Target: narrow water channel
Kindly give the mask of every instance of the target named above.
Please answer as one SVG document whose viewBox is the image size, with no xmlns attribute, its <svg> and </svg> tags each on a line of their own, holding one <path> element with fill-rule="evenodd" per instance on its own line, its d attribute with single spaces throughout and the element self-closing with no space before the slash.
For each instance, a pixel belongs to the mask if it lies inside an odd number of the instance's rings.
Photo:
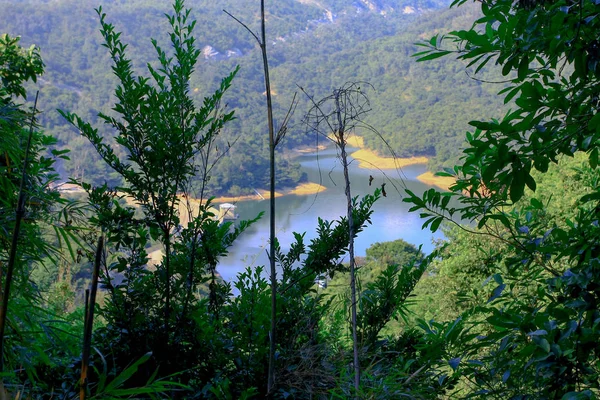
<svg viewBox="0 0 600 400">
<path fill-rule="evenodd" d="M 364 256 L 367 248 L 374 243 L 393 240 L 401 238 L 417 246 L 422 245 L 426 254 L 434 248 L 433 240 L 444 237 L 439 231 L 434 236 L 428 231 L 420 230 L 424 221 L 415 213 L 408 213 L 410 205 L 402 202 L 405 187 L 416 193 L 421 193 L 431 187 L 418 181 L 416 177 L 426 171 L 425 165 L 416 165 L 405 167 L 400 171 L 390 170 L 384 171 L 387 177 L 380 171 L 358 168 L 358 162 L 353 162 L 350 166 L 350 172 L 353 196 L 361 196 L 372 192 L 385 181 L 387 196 L 375 202 L 372 224 L 360 233 L 355 243 L 356 256 Z M 327 149 L 316 154 L 304 155 L 298 159 L 310 182 L 319 183 L 327 188 L 324 192 L 307 196 L 287 195 L 276 199 L 276 224 L 277 236 L 283 250 L 287 250 L 294 238 L 293 232 L 305 233 L 305 245 L 315 236 L 319 217 L 326 220 L 337 220 L 346 213 L 346 204 L 342 168 L 334 149 Z M 266 214 L 242 235 L 230 249 L 229 255 L 221 260 L 217 270 L 226 281 L 233 281 L 237 274 L 249 266 L 269 265 L 267 256 L 269 229 L 268 209 L 269 200 L 236 202 L 236 211 L 242 219 L 252 219 L 262 211 Z M 371 174 L 374 178 L 371 186 L 368 185 Z"/>
</svg>

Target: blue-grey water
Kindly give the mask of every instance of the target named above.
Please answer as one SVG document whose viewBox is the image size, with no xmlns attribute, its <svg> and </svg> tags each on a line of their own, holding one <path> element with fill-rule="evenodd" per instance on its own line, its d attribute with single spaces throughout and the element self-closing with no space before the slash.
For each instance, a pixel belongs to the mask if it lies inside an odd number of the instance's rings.
<svg viewBox="0 0 600 400">
<path fill-rule="evenodd" d="M 350 171 L 352 196 L 361 196 L 372 192 L 384 182 L 387 195 L 376 202 L 372 216 L 372 224 L 361 232 L 355 242 L 355 255 L 364 256 L 367 248 L 374 243 L 402 239 L 417 246 L 421 245 L 426 254 L 434 248 L 433 240 L 441 238 L 441 233 L 432 234 L 426 230 L 420 230 L 423 222 L 417 213 L 408 213 L 409 204 L 402 202 L 405 187 L 418 194 L 432 187 L 416 180 L 417 176 L 427 171 L 425 165 L 416 165 L 403 168 L 399 171 L 392 170 L 360 169 L 357 162 L 351 162 Z M 319 217 L 326 220 L 337 220 L 346 213 L 346 200 L 344 192 L 343 171 L 335 149 L 327 149 L 316 154 L 304 155 L 298 159 L 310 182 L 320 183 L 327 188 L 324 192 L 307 196 L 287 195 L 276 199 L 276 233 L 282 249 L 288 249 L 294 238 L 293 232 L 306 232 L 305 245 L 315 236 Z M 267 255 L 269 230 L 268 200 L 236 202 L 236 211 L 242 220 L 255 217 L 261 211 L 265 212 L 264 216 L 241 235 L 231 248 L 228 256 L 222 259 L 217 270 L 226 281 L 233 281 L 237 274 L 249 266 L 268 265 Z M 371 186 L 368 185 L 371 174 L 374 178 Z"/>
</svg>

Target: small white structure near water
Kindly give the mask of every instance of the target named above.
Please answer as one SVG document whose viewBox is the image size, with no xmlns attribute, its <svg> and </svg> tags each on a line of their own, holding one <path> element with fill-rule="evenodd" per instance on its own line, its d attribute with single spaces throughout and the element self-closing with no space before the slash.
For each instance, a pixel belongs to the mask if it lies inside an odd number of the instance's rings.
<svg viewBox="0 0 600 400">
<path fill-rule="evenodd" d="M 238 218 L 238 216 L 235 212 L 236 207 L 234 204 L 228 203 L 223 203 L 219 205 L 219 209 L 218 218 L 219 221 L 234 220 Z"/>
</svg>

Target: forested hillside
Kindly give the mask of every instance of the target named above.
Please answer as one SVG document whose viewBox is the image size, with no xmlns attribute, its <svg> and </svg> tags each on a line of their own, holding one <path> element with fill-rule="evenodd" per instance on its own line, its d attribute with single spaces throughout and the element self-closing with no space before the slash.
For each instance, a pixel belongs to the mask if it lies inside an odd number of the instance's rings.
<svg viewBox="0 0 600 400">
<path fill-rule="evenodd" d="M 437 171 L 442 164 L 450 165 L 458 156 L 468 121 L 482 115 L 493 115 L 502 105 L 493 95 L 500 89 L 495 85 L 486 85 L 467 76 L 461 65 L 442 60 L 417 69 L 411 56 L 416 50 L 414 43 L 440 29 L 449 30 L 470 25 L 477 15 L 474 7 L 463 10 L 439 10 L 443 3 L 433 1 L 375 2 L 299 2 L 290 0 L 277 2 L 269 12 L 268 34 L 276 123 L 282 119 L 299 86 L 318 99 L 348 81 L 363 81 L 372 84 L 372 111 L 366 119 L 381 135 L 398 157 L 424 155 L 432 158 L 430 167 Z M 47 131 L 58 139 L 60 147 L 70 148 L 78 155 L 64 165 L 63 176 L 88 179 L 98 183 L 106 179 L 113 183 L 116 178 L 95 155 L 88 143 L 69 127 L 55 110 L 75 111 L 94 122 L 98 111 L 109 112 L 114 100 L 110 92 L 115 82 L 110 69 L 110 60 L 101 42 L 98 19 L 91 2 L 70 1 L 48 2 L 0 2 L 0 26 L 13 35 L 20 35 L 24 44 L 34 43 L 41 47 L 47 71 L 41 81 L 40 108 L 45 111 L 42 122 Z M 193 17 L 197 19 L 197 45 L 204 53 L 191 80 L 196 102 L 217 87 L 219 80 L 240 64 L 241 69 L 224 101 L 237 117 L 220 139 L 220 149 L 230 148 L 228 157 L 213 170 L 210 188 L 215 195 L 228 192 L 232 186 L 244 188 L 267 188 L 267 146 L 261 59 L 255 41 L 243 27 L 222 11 L 227 10 L 256 31 L 258 12 L 237 1 L 220 2 L 196 1 L 191 4 Z M 167 27 L 162 14 L 170 9 L 164 1 L 105 2 L 103 9 L 117 29 L 122 31 L 136 69 L 140 70 L 155 57 L 149 38 L 155 37 L 164 45 L 160 32 Z M 315 135 L 308 132 L 302 120 L 309 106 L 305 95 L 299 94 L 300 101 L 281 149 L 315 144 Z M 280 152 L 278 184 L 291 187 L 303 178 L 294 162 Z M 364 132 L 367 146 L 387 156 L 392 155 L 385 142 L 371 132 Z"/>
<path fill-rule="evenodd" d="M 317 221 L 314 232 L 293 232 L 293 242 L 286 247 L 277 238 L 275 190 L 303 178 L 287 153 L 280 154 L 279 182 L 270 181 L 269 267 L 250 265 L 229 282 L 220 278 L 216 268 L 240 237 L 256 227 L 262 213 L 243 221 L 222 220 L 210 200 L 193 198 L 198 184 L 228 190 L 228 172 L 248 187 L 265 183 L 267 140 L 272 154 L 283 133 L 264 138 L 264 118 L 252 110 L 264 107 L 257 46 L 230 37 L 205 39 L 202 24 L 228 34 L 216 9 L 207 21 L 190 11 L 183 0 L 175 0 L 164 17 L 158 2 L 111 2 L 96 17 L 74 2 L 9 3 L 6 23 L 33 31 L 51 50 L 30 46 L 28 41 L 0 31 L 0 398 L 15 399 L 403 399 L 594 400 L 600 398 L 600 118 L 600 9 L 596 0 L 456 2 L 451 12 L 426 11 L 433 3 L 406 4 L 399 14 L 385 1 L 278 3 L 275 14 L 232 9 L 241 18 L 273 25 L 281 37 L 267 47 L 273 53 L 274 95 L 279 119 L 299 75 L 306 92 L 327 98 L 312 103 L 311 124 L 333 138 L 333 161 L 343 168 L 344 193 L 339 196 L 345 212 L 326 218 L 307 211 L 305 218 Z M 391 181 L 364 174 L 361 187 L 351 180 L 349 149 L 354 129 L 362 125 L 378 127 L 398 154 L 435 154 L 437 161 L 459 159 L 441 174 L 454 182 L 447 191 L 403 189 L 402 200 L 423 222 L 422 228 L 445 234 L 430 254 L 403 240 L 371 244 L 363 258 L 355 255 L 355 241 L 371 223 L 378 200 L 396 200 Z M 55 188 L 66 167 L 80 182 L 81 190 L 66 196 Z M 471 112 L 481 112 L 469 125 L 463 146 L 450 130 Z M 310 143 L 296 122 L 290 121 L 287 148 Z M 298 16 L 290 22 L 304 27 L 306 18 L 318 18 L 302 35 L 277 19 L 288 12 Z M 359 81 L 364 70 L 377 90 L 358 82 L 343 84 L 346 74 Z M 140 44 L 156 29 L 156 56 Z M 43 111 L 32 92 L 43 86 Z M 220 159 L 224 165 L 212 180 L 212 163 Z M 221 147 L 238 137 L 227 158 Z M 480 81 L 504 82 L 490 89 Z M 101 39 L 96 38 L 92 24 L 99 24 Z M 122 36 L 113 20 L 127 26 Z M 443 104 L 447 96 L 456 102 L 454 107 Z M 465 88 L 475 89 L 475 97 L 466 96 Z M 406 43 L 420 39 L 418 50 Z M 61 44 L 77 42 L 81 50 Z M 365 133 L 366 142 L 381 146 Z M 81 35 L 66 34 L 79 27 Z"/>
</svg>

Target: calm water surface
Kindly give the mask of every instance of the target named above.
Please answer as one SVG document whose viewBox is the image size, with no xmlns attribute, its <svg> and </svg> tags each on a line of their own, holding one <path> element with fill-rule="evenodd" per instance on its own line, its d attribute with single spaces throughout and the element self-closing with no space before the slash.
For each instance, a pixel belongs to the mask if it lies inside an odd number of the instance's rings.
<svg viewBox="0 0 600 400">
<path fill-rule="evenodd" d="M 361 232 L 355 242 L 355 252 L 357 256 L 364 256 L 367 248 L 374 243 L 402 239 L 417 246 L 422 245 L 426 254 L 434 248 L 433 240 L 441 238 L 441 233 L 432 234 L 428 231 L 420 230 L 424 221 L 415 213 L 408 213 L 410 205 L 402 202 L 405 187 L 418 194 L 432 187 L 416 180 L 416 177 L 426 171 L 426 167 L 422 165 L 408 166 L 399 171 L 385 170 L 386 177 L 381 171 L 358 168 L 358 162 L 353 162 L 350 166 L 351 188 L 353 196 L 362 196 L 373 191 L 385 181 L 387 197 L 379 199 L 373 206 L 372 223 Z M 323 192 L 305 196 L 287 195 L 276 199 L 276 233 L 282 249 L 287 250 L 294 239 L 293 232 L 306 232 L 304 244 L 309 245 L 311 239 L 316 237 L 316 229 L 319 217 L 326 220 L 337 220 L 346 213 L 346 201 L 344 192 L 343 171 L 334 149 L 329 149 L 316 154 L 304 155 L 298 159 L 310 182 L 320 183 L 328 189 Z M 237 274 L 249 266 L 269 265 L 267 256 L 269 229 L 268 200 L 238 202 L 236 211 L 242 220 L 254 218 L 261 211 L 265 212 L 264 216 L 238 238 L 227 257 L 223 258 L 217 269 L 225 280 L 230 281 L 234 280 Z M 375 178 L 369 187 L 369 174 Z"/>
</svg>

